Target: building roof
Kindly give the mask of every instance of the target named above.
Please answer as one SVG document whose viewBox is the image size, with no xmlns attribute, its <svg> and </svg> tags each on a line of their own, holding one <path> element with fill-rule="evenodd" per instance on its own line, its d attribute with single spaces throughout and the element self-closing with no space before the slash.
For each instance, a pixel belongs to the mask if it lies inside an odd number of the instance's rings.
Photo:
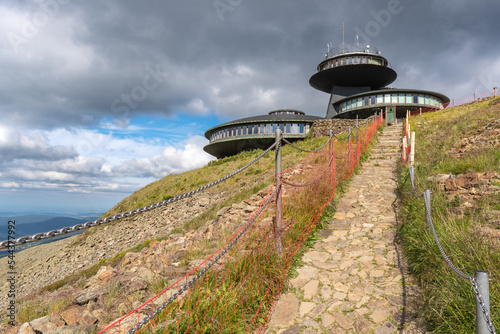
<svg viewBox="0 0 500 334">
<path fill-rule="evenodd" d="M 253 123 L 259 123 L 282 122 L 314 122 L 315 120 L 322 119 L 322 117 L 306 115 L 302 114 L 271 114 L 266 115 L 262 115 L 243 118 L 224 123 L 216 126 L 209 129 L 205 132 L 205 137 L 209 140 L 211 133 L 218 129 L 233 125 Z M 292 110 L 286 109 L 282 111 L 296 111 Z M 276 110 L 271 112 L 271 113 L 276 112 Z"/>
</svg>

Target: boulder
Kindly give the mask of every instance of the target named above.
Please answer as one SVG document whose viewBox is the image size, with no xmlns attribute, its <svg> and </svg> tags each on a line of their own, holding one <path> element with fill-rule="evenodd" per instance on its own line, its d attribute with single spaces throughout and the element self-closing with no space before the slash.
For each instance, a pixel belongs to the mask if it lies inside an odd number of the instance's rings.
<svg viewBox="0 0 500 334">
<path fill-rule="evenodd" d="M 45 316 L 31 321 L 29 324 L 35 332 L 36 333 L 40 332 L 42 333 L 46 333 L 53 332 L 58 328 L 66 325 L 65 321 L 59 316 Z"/>
<path fill-rule="evenodd" d="M 98 320 L 97 318 L 93 316 L 90 312 L 83 307 L 76 305 L 72 305 L 61 313 L 62 319 L 69 325 L 91 325 L 95 324 Z"/>
</svg>

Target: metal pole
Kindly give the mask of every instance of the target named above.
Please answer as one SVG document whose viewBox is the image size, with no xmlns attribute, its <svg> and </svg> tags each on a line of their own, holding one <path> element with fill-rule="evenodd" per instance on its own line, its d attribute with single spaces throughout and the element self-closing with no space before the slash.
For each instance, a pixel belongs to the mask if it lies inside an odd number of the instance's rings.
<svg viewBox="0 0 500 334">
<path fill-rule="evenodd" d="M 477 283 L 478 289 L 484 303 L 485 311 L 490 315 L 489 284 L 488 273 L 485 271 L 475 271 L 475 278 Z M 476 295 L 476 334 L 489 334 L 490 332 L 486 321 L 483 312 L 481 305 Z"/>
<path fill-rule="evenodd" d="M 413 166 L 414 161 L 415 147 L 415 132 L 411 132 L 411 139 L 410 160 L 409 165 L 410 167 Z"/>
<path fill-rule="evenodd" d="M 329 155 L 330 159 L 332 155 L 332 144 L 331 146 L 333 134 L 333 129 L 330 129 L 329 132 L 330 140 L 329 151 Z"/>
<path fill-rule="evenodd" d="M 278 255 L 281 257 L 282 253 L 282 242 L 281 238 L 282 224 L 282 195 L 281 188 L 282 184 L 281 180 L 282 166 L 281 143 L 281 139 L 282 135 L 281 130 L 278 128 L 275 133 L 276 142 L 278 142 L 276 148 L 275 161 L 276 183 L 277 192 L 276 197 L 276 216 L 274 229 L 275 229 L 276 246 Z"/>
</svg>

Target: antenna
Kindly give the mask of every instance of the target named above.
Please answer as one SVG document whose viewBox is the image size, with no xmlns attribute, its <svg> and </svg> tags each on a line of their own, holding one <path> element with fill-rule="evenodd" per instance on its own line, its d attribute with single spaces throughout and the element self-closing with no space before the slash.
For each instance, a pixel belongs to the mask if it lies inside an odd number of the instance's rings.
<svg viewBox="0 0 500 334">
<path fill-rule="evenodd" d="M 344 53 L 344 22 L 343 20 L 343 24 L 342 37 L 342 53 Z"/>
</svg>

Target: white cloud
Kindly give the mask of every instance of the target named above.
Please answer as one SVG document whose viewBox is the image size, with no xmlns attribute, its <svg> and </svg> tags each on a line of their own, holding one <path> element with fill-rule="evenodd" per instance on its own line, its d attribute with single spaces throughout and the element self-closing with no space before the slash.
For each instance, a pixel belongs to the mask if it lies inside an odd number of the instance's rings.
<svg viewBox="0 0 500 334">
<path fill-rule="evenodd" d="M 100 192 L 132 192 L 155 180 L 172 173 L 178 173 L 204 166 L 212 157 L 202 150 L 207 141 L 204 137 L 198 136 L 190 137 L 177 147 L 163 145 L 155 139 L 147 140 L 140 137 L 122 138 L 98 133 L 97 130 L 71 129 L 60 129 L 52 131 L 38 131 L 29 133 L 3 126 L 0 133 L 0 153 L 4 159 L 0 164 L 0 185 L 2 189 L 21 190 L 40 189 L 85 194 Z M 89 146 L 83 150 L 82 142 Z M 71 151 L 71 155 L 58 153 Z M 8 152 L 6 148 L 16 148 Z M 66 146 L 58 145 L 66 142 Z"/>
<path fill-rule="evenodd" d="M 150 158 L 132 159 L 127 161 L 112 170 L 124 176 L 130 176 L 139 175 L 147 177 L 161 178 L 169 174 L 178 173 L 200 167 L 204 165 L 213 158 L 210 155 L 203 151 L 203 147 L 206 143 L 206 139 L 200 136 L 193 136 L 185 143 L 182 148 L 166 147 L 160 155 L 156 155 Z"/>
</svg>

